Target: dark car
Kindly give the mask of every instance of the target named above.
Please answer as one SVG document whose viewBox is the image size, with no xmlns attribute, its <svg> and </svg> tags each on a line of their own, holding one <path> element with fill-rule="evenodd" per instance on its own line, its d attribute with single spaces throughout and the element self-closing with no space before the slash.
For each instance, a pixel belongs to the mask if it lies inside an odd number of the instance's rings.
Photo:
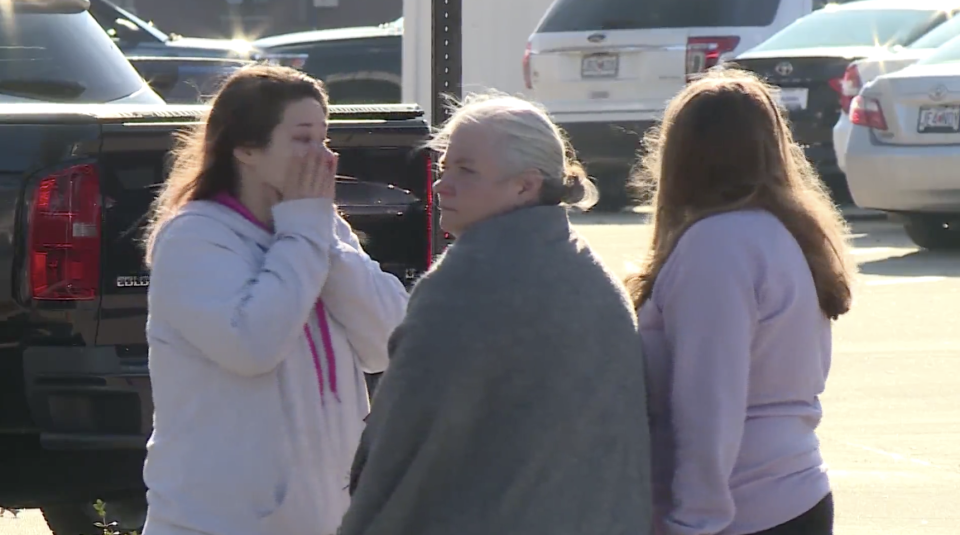
<svg viewBox="0 0 960 535">
<path fill-rule="evenodd" d="M 263 61 L 297 67 L 301 67 L 305 58 L 297 56 L 278 57 L 263 53 L 247 41 L 240 39 L 218 39 L 186 37 L 173 33 L 167 33 L 108 0 L 90 0 L 90 12 L 99 24 L 127 56 L 161 56 L 218 58 Z"/>
<path fill-rule="evenodd" d="M 808 159 L 814 164 L 838 202 L 849 203 L 851 199 L 843 173 L 838 166 L 833 145 L 833 128 L 842 114 L 843 78 L 850 63 L 891 47 L 908 45 L 953 16 L 958 9 L 944 9 L 948 2 L 925 0 L 910 2 L 894 2 L 890 0 L 861 0 L 840 5 L 830 5 L 801 18 L 735 59 L 736 65 L 756 73 L 778 88 L 781 103 L 788 111 L 794 137 L 805 148 Z"/>
<path fill-rule="evenodd" d="M 149 87 L 86 11 L 87 2 L 83 0 L 52 0 L 41 2 L 14 0 L 8 8 L 0 9 L 0 103 L 19 103 L 42 102 L 163 104 L 163 100 Z"/>
<path fill-rule="evenodd" d="M 301 32 L 267 37 L 254 41 L 253 46 L 266 56 L 279 57 L 302 57 L 306 60 L 299 68 L 314 77 L 323 80 L 327 86 L 332 102 L 338 104 L 369 103 L 400 103 L 402 96 L 402 79 L 401 75 L 403 22 L 402 18 L 392 22 L 370 27 L 359 27 Z"/>
</svg>

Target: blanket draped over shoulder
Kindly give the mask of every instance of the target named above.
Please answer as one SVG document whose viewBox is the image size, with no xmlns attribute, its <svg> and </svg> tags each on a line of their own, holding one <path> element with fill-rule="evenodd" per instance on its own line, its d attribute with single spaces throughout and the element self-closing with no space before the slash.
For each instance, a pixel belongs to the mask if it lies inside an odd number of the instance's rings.
<svg viewBox="0 0 960 535">
<path fill-rule="evenodd" d="M 643 363 L 634 311 L 623 288 L 571 227 L 565 209 L 557 205 L 521 209 L 478 223 L 463 235 L 413 290 L 406 318 L 390 339 L 391 364 L 377 390 L 351 476 L 352 501 L 341 528 L 342 535 L 641 535 L 650 533 L 650 459 Z"/>
</svg>

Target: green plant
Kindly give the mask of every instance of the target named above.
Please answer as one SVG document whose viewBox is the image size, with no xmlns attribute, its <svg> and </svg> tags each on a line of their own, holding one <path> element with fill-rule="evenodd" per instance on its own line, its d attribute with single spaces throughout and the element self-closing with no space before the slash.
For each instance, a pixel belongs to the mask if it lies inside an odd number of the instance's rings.
<svg viewBox="0 0 960 535">
<path fill-rule="evenodd" d="M 122 533 L 116 530 L 117 524 L 116 522 L 107 522 L 106 503 L 101 500 L 97 500 L 94 505 L 94 508 L 100 520 L 94 524 L 97 528 L 102 530 L 103 535 L 139 535 L 136 531 L 127 533 Z"/>
</svg>

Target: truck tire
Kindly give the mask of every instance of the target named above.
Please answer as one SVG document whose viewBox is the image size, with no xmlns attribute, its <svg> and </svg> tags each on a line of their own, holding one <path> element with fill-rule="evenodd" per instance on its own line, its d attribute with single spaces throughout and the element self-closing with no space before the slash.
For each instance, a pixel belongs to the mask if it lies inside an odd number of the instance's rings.
<svg viewBox="0 0 960 535">
<path fill-rule="evenodd" d="M 104 529 L 96 527 L 96 523 L 102 522 L 92 504 L 71 503 L 45 506 L 40 507 L 46 522 L 53 535 L 103 535 Z M 146 514 L 146 502 L 144 498 L 107 502 L 107 523 L 117 522 L 114 530 L 122 535 L 126 535 L 133 532 L 142 533 Z"/>
<path fill-rule="evenodd" d="M 616 167 L 605 167 L 596 172 L 593 176 L 599 195 L 599 200 L 593 209 L 598 212 L 618 212 L 629 206 L 632 200 L 628 185 L 629 169 Z"/>
<path fill-rule="evenodd" d="M 947 222 L 940 218 L 914 215 L 908 217 L 904 225 L 905 232 L 912 242 L 921 248 L 933 251 L 943 251 L 960 249 L 960 230 L 954 229 L 947 225 Z"/>
</svg>

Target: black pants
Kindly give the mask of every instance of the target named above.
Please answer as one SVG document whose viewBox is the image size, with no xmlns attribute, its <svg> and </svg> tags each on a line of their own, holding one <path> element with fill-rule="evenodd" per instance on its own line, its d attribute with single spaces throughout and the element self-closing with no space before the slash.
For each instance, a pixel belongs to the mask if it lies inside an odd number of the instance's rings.
<svg viewBox="0 0 960 535">
<path fill-rule="evenodd" d="M 834 509 L 832 494 L 828 494 L 823 500 L 805 513 L 785 523 L 752 535 L 833 535 Z"/>
</svg>

